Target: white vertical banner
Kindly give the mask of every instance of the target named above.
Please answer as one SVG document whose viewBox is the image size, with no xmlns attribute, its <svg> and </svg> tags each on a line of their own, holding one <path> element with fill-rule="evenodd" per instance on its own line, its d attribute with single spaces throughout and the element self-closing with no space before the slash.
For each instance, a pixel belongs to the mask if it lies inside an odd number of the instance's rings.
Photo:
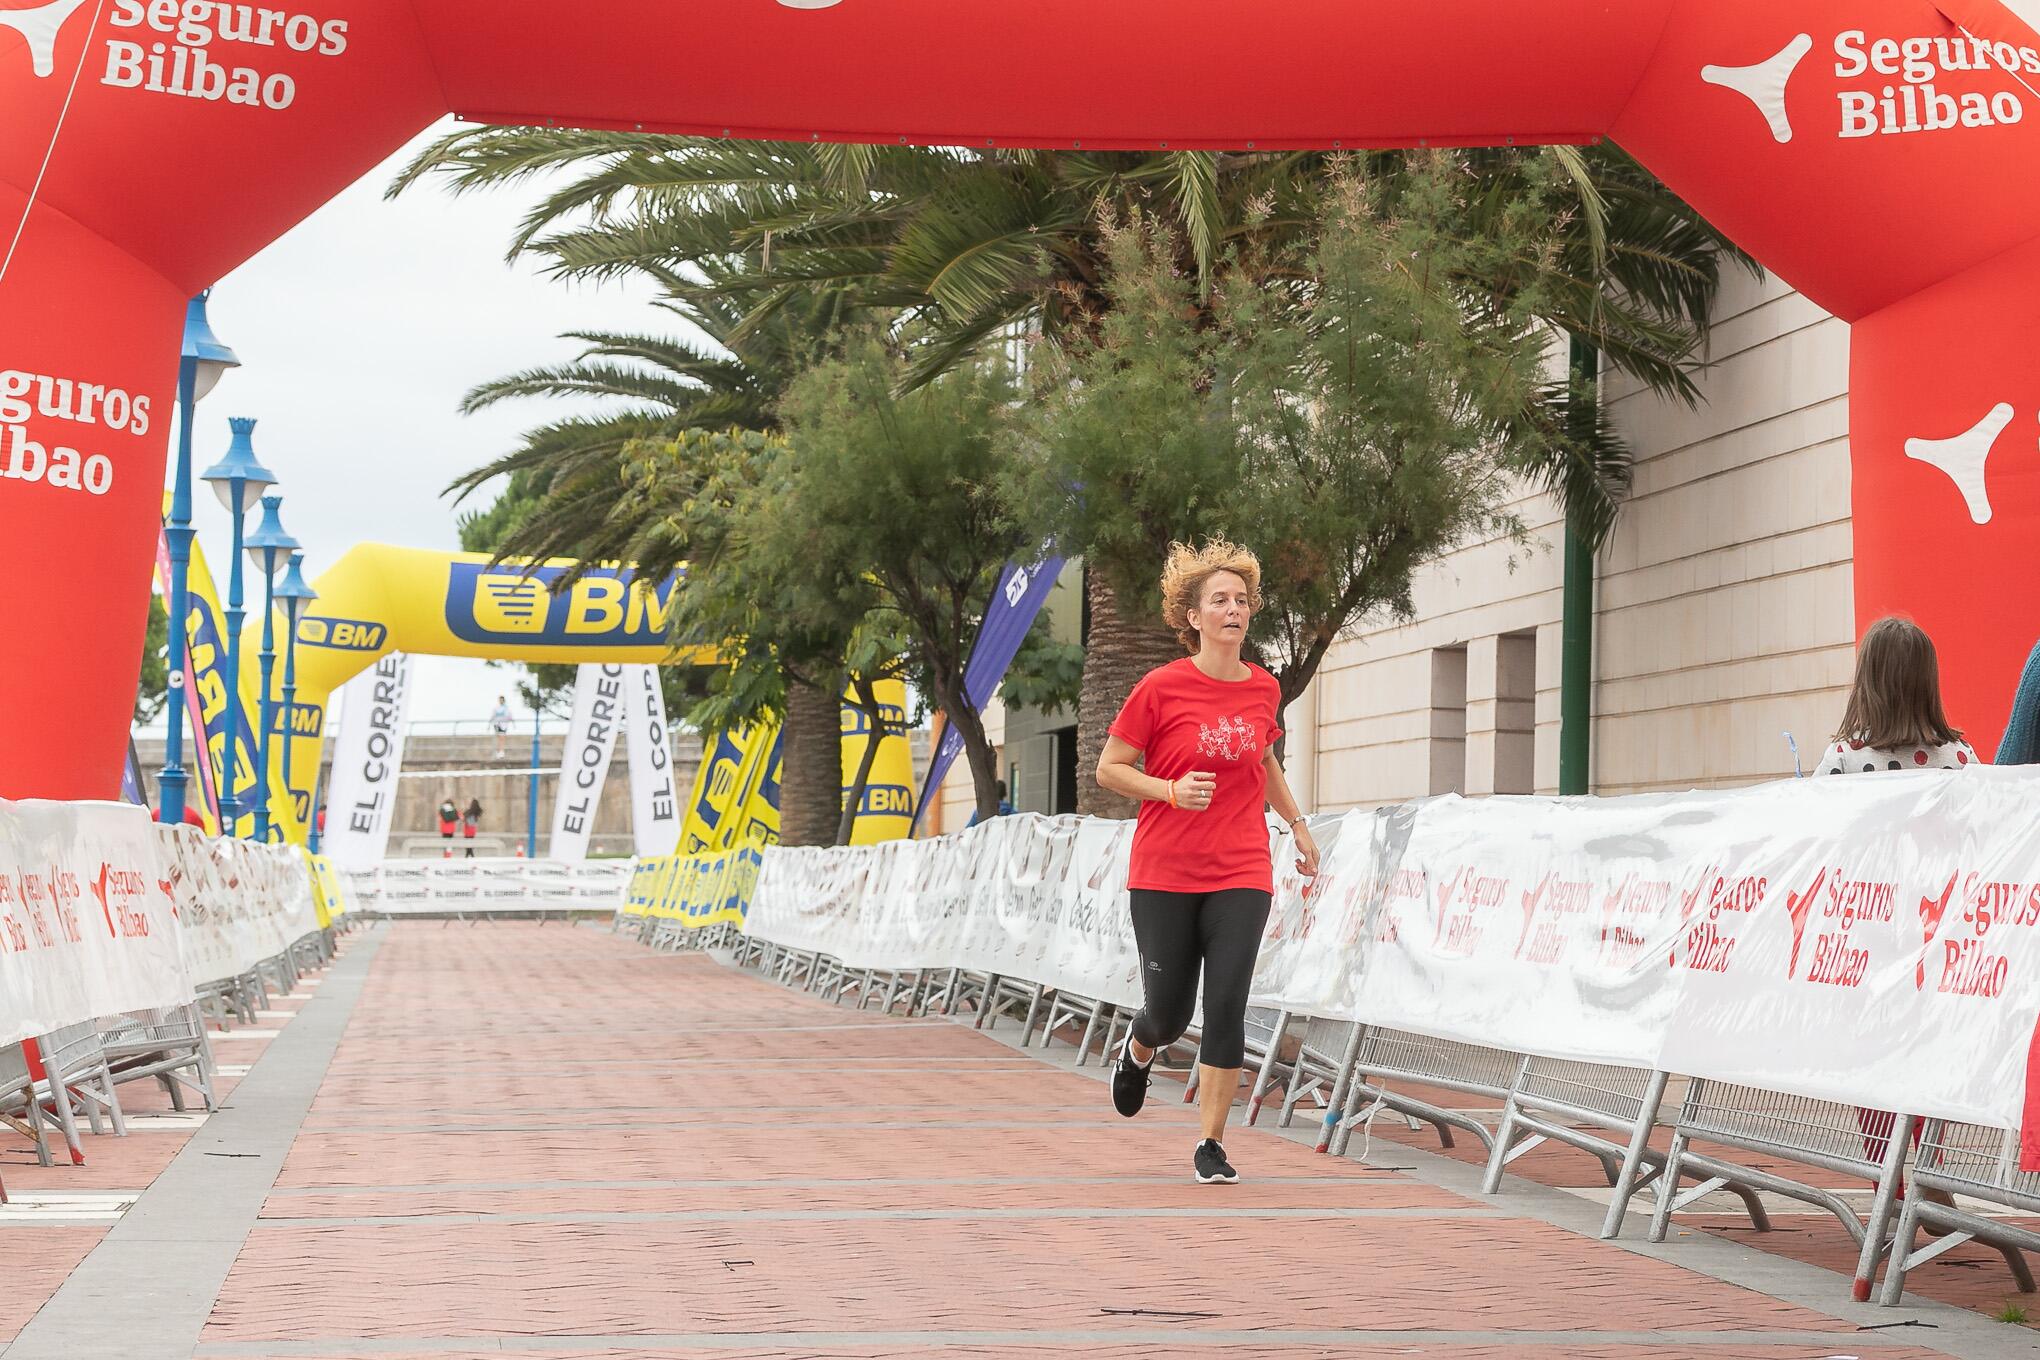
<svg viewBox="0 0 2040 1360">
<path fill-rule="evenodd" d="M 613 754 L 616 734 L 626 708 L 626 672 L 634 668 L 620 664 L 582 663 L 577 670 L 572 717 L 562 758 L 561 773 L 553 813 L 548 859 L 578 863 L 586 859 L 591 830 Z"/>
<path fill-rule="evenodd" d="M 632 665 L 622 668 L 635 849 L 639 856 L 663 856 L 672 854 L 680 836 L 681 813 L 675 787 L 673 761 L 659 670 L 656 665 Z"/>
<path fill-rule="evenodd" d="M 328 827 L 321 840 L 322 851 L 342 870 L 363 871 L 376 867 L 386 856 L 405 738 L 405 722 L 410 696 L 411 658 L 405 653 L 389 653 L 342 687 L 342 712 L 326 806 Z"/>
</svg>

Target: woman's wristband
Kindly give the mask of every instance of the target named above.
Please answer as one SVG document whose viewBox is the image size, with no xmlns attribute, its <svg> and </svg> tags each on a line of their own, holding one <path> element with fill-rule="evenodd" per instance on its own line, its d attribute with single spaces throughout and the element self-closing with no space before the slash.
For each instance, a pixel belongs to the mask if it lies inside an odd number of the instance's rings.
<svg viewBox="0 0 2040 1360">
<path fill-rule="evenodd" d="M 1179 807 L 1176 797 L 1175 780 L 1168 781 L 1166 798 L 1170 807 L 1175 808 Z"/>
<path fill-rule="evenodd" d="M 1300 813 L 1295 817 L 1289 820 L 1287 824 L 1292 830 L 1299 824 L 1307 821 L 1309 814 Z"/>
</svg>

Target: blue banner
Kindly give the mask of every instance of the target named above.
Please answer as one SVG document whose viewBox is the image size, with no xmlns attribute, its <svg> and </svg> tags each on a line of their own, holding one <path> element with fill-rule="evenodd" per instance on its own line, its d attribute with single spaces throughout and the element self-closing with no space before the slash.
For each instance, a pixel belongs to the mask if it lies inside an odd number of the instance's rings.
<svg viewBox="0 0 2040 1360">
<path fill-rule="evenodd" d="M 989 704 L 1062 571 L 1064 559 L 1052 551 L 1030 566 L 1009 562 L 992 597 L 966 667 L 964 682 L 967 701 L 980 713 Z M 914 825 L 918 823 L 952 764 L 963 751 L 963 737 L 954 724 L 946 724 L 939 749 L 934 754 L 915 810 Z"/>
<path fill-rule="evenodd" d="M 149 806 L 145 791 L 145 785 L 135 746 L 131 735 L 123 771 L 122 790 L 122 800 L 145 808 Z M 175 722 L 181 715 L 168 705 L 171 720 Z"/>
</svg>

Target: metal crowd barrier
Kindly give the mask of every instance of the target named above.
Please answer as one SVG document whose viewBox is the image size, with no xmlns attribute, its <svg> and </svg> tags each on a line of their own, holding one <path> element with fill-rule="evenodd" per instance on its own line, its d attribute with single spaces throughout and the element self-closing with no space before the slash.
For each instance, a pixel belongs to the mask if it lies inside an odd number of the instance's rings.
<svg viewBox="0 0 2040 1360">
<path fill-rule="evenodd" d="M 1927 1119 L 1923 1126 L 1912 1170 L 1912 1191 L 1906 1195 L 1879 1301 L 1886 1307 L 1900 1303 L 1907 1273 L 1971 1239 L 1992 1246 L 2004 1256 L 2021 1292 L 2034 1292 L 2035 1281 L 2021 1251 L 2040 1250 L 2040 1233 L 1961 1207 L 1957 1195 L 2027 1215 L 2040 1214 L 2040 1172 L 2019 1171 L 2019 1137 L 2015 1131 Z M 1912 1247 L 1922 1226 L 1943 1234 L 1917 1253 Z M 1948 1202 L 1929 1197 L 1926 1191 L 1939 1192 Z"/>
<path fill-rule="evenodd" d="M 1663 1241 L 1671 1213 L 1715 1188 L 1742 1186 L 1766 1191 L 1820 1207 L 1833 1214 L 1860 1248 L 1852 1292 L 1858 1300 L 1868 1300 L 1878 1261 L 1889 1249 L 1893 1206 L 1899 1192 L 1909 1136 L 1892 1136 L 1895 1128 L 1911 1129 L 1913 1119 L 1823 1100 L 1702 1079 L 1692 1080 L 1677 1118 L 1661 1194 L 1650 1232 L 1651 1241 Z M 1828 1189 L 1694 1150 L 1694 1140 L 1859 1178 L 1874 1188 L 1867 1225 L 1859 1220 L 1853 1205 Z M 1707 1177 L 1682 1196 L 1677 1192 L 1680 1179 L 1692 1171 Z"/>
<path fill-rule="evenodd" d="M 187 1087 L 198 1094 L 206 1111 L 216 1110 L 213 1061 L 203 1015 L 196 1003 L 133 1013 L 100 1022 L 102 1050 L 115 1083 L 154 1078 L 164 1086 L 175 1110 L 185 1111 Z"/>
<path fill-rule="evenodd" d="M 71 1162 L 81 1166 L 86 1160 L 79 1121 L 92 1132 L 125 1136 L 128 1128 L 116 1087 L 129 1081 L 154 1079 L 164 1086 L 174 1110 L 185 1111 L 190 1094 L 196 1093 L 207 1113 L 217 1109 L 217 1075 L 205 1022 L 210 1015 L 226 1028 L 236 1020 L 251 1024 L 268 1005 L 271 989 L 287 994 L 337 954 L 337 935 L 352 925 L 342 924 L 312 932 L 240 975 L 199 985 L 191 1002 L 67 1025 L 24 1043 L 0 1046 L 0 1124 L 31 1140 L 41 1165 L 53 1165 L 51 1127 L 60 1134 Z M 30 1045 L 42 1075 L 33 1075 Z"/>
<path fill-rule="evenodd" d="M 345 872 L 351 889 L 350 914 L 370 919 L 410 916 L 431 919 L 490 919 L 611 914 L 630 882 L 633 860 L 597 860 L 575 863 L 507 857 L 444 860 L 389 860 L 366 872 Z"/>
<path fill-rule="evenodd" d="M 1319 1151 L 1345 1155 L 1353 1132 L 1386 1110 L 1453 1147 L 1456 1131 L 1474 1136 L 1486 1151 L 1485 1190 L 1498 1193 L 1510 1163 L 1548 1142 L 1580 1150 L 1597 1161 L 1612 1190 L 1601 1236 L 1618 1237 L 1636 1193 L 1655 1192 L 1649 1239 L 1663 1241 L 1672 1215 L 1716 1191 L 1733 1195 L 1759 1232 L 1772 1226 L 1759 1192 L 1800 1200 L 1832 1212 L 1859 1248 L 1854 1295 L 1866 1300 L 1880 1258 L 1892 1255 L 1880 1302 L 1899 1302 L 1906 1274 L 1963 1242 L 1977 1240 L 2001 1251 L 2021 1291 L 2035 1289 L 2021 1251 L 2040 1250 L 2040 1233 L 1924 1194 L 1902 1195 L 1911 1139 L 1891 1136 L 1901 1119 L 1837 1103 L 1628 1067 L 1507 1051 L 1352 1021 L 1251 1008 L 1247 1065 L 1256 1072 L 1246 1115 L 1253 1123 L 1278 1085 L 1283 1127 L 1307 1098 L 1325 1104 Z M 1087 1063 L 1094 1040 L 1107 1062 L 1132 1014 L 1127 1008 L 984 971 L 851 969 L 821 951 L 789 948 L 725 924 L 713 936 L 742 968 L 841 1002 L 921 1015 L 972 1013 L 974 1027 L 990 1028 L 1006 1015 L 1021 1020 L 1023 1045 L 1077 1029 L 1078 1064 Z M 2040 1174 L 2017 1171 L 2016 1133 L 1929 1120 L 1910 1164 L 1914 1186 L 2023 1213 L 2040 1213 Z M 1867 1225 L 1847 1200 L 1828 1189 L 1723 1155 L 1736 1153 L 1860 1178 L 1872 1191 Z M 1412 1086 L 1479 1097 L 1492 1105 L 1454 1108 L 1407 1089 Z M 1922 1227 L 1946 1232 L 1920 1251 L 1912 1245 Z M 1653 1132 L 1670 1129 L 1669 1150 L 1654 1149 Z M 1298 1020 L 1305 1026 L 1293 1050 L 1287 1043 Z"/>
</svg>

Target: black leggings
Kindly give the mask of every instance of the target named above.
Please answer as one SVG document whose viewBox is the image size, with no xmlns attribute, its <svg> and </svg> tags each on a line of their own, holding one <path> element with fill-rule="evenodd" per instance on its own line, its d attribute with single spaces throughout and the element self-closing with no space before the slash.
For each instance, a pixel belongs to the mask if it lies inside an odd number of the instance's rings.
<svg viewBox="0 0 2040 1360">
<path fill-rule="evenodd" d="M 1241 1067 L 1244 1057 L 1244 1016 L 1259 945 L 1271 907 L 1271 894 L 1255 889 L 1227 889 L 1206 894 L 1132 889 L 1131 916 L 1140 956 L 1145 1005 L 1132 1021 L 1132 1035 L 1143 1047 L 1158 1050 L 1180 1039 L 1193 1017 L 1200 964 L 1204 974 L 1204 1017 L 1199 1058 L 1201 1063 L 1221 1070 Z"/>
</svg>

